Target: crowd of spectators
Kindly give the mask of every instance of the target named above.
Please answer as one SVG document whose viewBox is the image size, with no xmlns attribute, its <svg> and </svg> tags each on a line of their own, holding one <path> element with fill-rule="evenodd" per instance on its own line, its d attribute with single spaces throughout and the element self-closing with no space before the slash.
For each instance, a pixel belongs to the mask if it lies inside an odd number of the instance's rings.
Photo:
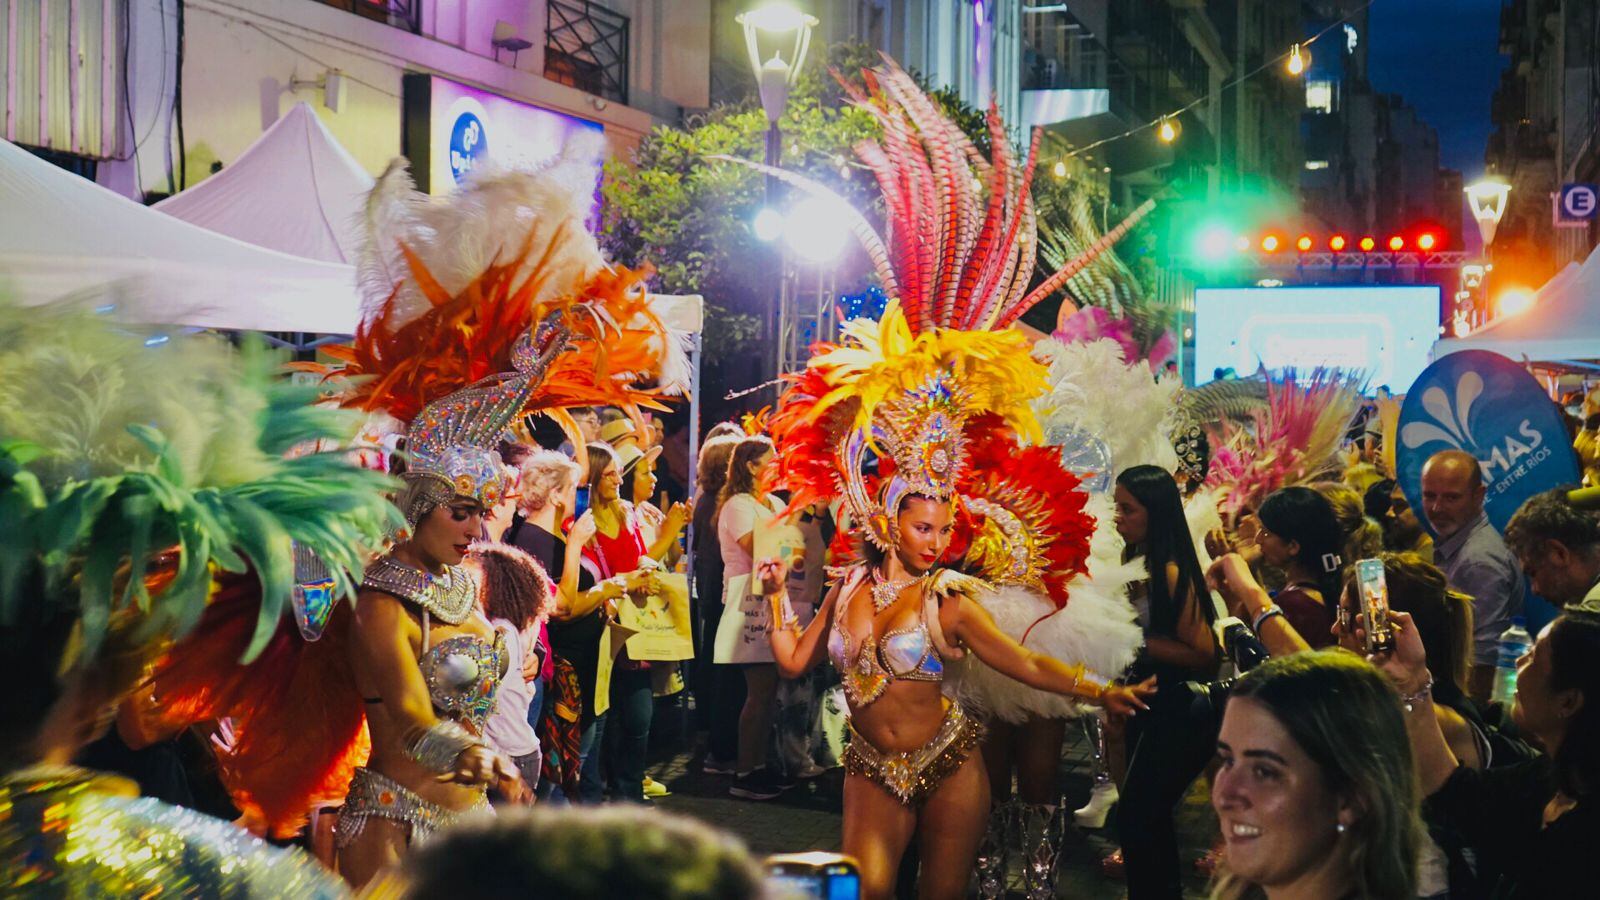
<svg viewBox="0 0 1600 900">
<path fill-rule="evenodd" d="M 1500 532 L 1486 516 L 1483 472 L 1470 454 L 1447 450 L 1426 461 L 1415 506 L 1370 459 L 1305 485 L 1282 488 L 1201 541 L 1191 536 L 1184 493 L 1168 471 L 1145 465 L 1119 473 L 1114 492 L 1117 531 L 1146 572 L 1131 594 L 1147 639 L 1129 679 L 1157 675 L 1159 690 L 1147 714 L 1109 723 L 1111 770 L 1119 785 L 1116 865 L 1133 899 L 1182 896 L 1174 806 L 1197 779 L 1206 778 L 1221 837 L 1211 892 L 1218 897 L 1564 897 L 1599 876 L 1600 798 L 1600 519 L 1565 489 L 1531 497 Z M 802 509 L 784 538 L 770 441 L 727 423 L 710 430 L 693 460 L 658 420 L 636 421 L 615 410 L 583 410 L 572 416 L 579 433 L 500 449 L 519 477 L 513 501 L 491 518 L 469 557 L 484 610 L 514 661 L 485 736 L 517 763 L 522 785 L 498 790 L 501 817 L 454 830 L 414 855 L 389 880 L 404 897 L 438 896 L 470 878 L 475 896 L 522 896 L 532 882 L 564 897 L 754 897 L 763 890 L 761 873 L 739 843 L 696 823 L 636 809 L 667 790 L 649 777 L 652 727 L 685 710 L 692 726 L 666 750 L 693 753 L 740 800 L 767 801 L 832 765 L 826 680 L 782 681 L 765 642 L 751 642 L 751 561 L 773 550 L 761 542 L 788 539 L 790 598 L 807 618 L 820 597 L 834 524 L 827 509 Z M 624 608 L 682 586 L 694 657 L 677 662 L 635 659 L 611 636 Z M 1557 608 L 1516 664 L 1515 691 L 1490 700 L 1504 632 L 1524 615 L 1529 594 Z M 1356 579 L 1357 561 L 1380 561 L 1390 610 L 1386 623 L 1370 622 Z M 109 767 L 131 760 L 124 727 L 81 757 Z M 1368 630 L 1387 624 L 1394 646 L 1369 652 Z"/>
</svg>

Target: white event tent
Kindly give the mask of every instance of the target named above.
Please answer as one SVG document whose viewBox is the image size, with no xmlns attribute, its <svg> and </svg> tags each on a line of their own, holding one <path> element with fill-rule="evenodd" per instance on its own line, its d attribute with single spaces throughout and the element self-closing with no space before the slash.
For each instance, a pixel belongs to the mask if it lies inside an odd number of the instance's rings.
<svg viewBox="0 0 1600 900">
<path fill-rule="evenodd" d="M 1600 247 L 1581 264 L 1571 263 L 1536 292 L 1532 306 L 1522 313 L 1499 317 L 1478 331 L 1463 338 L 1438 340 L 1433 351 L 1435 359 L 1450 353 L 1473 349 L 1490 350 L 1514 360 L 1526 359 L 1535 363 L 1575 364 L 1600 360 Z"/>
<path fill-rule="evenodd" d="M 149 208 L 51 164 L 2 139 L 0 147 L 0 287 L 29 305 L 80 297 L 116 307 L 116 313 L 130 322 L 220 329 L 352 335 L 361 317 L 353 263 L 362 235 L 361 211 L 373 182 L 305 104 L 297 104 L 222 172 Z M 699 295 L 659 296 L 658 314 L 670 328 L 696 335 L 703 329 L 703 300 Z M 693 414 L 698 417 L 698 343 L 696 339 L 690 397 Z"/>
<path fill-rule="evenodd" d="M 297 103 L 229 165 L 198 184 L 155 204 L 152 208 L 216 232 L 269 249 L 323 262 L 354 264 L 362 238 L 361 212 L 374 180 L 336 140 L 307 103 Z"/>
<path fill-rule="evenodd" d="M 277 252 L 228 237 L 153 210 L 55 166 L 6 141 L 0 140 L 0 287 L 29 305 L 79 296 L 115 306 L 118 315 L 134 322 L 240 330 L 350 333 L 360 314 L 352 267 Z"/>
</svg>

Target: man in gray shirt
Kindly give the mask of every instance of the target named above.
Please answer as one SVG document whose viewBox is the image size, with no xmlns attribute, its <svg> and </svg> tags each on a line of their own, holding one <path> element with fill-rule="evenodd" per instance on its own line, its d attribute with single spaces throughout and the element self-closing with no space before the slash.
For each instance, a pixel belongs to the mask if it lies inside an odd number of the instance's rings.
<svg viewBox="0 0 1600 900">
<path fill-rule="evenodd" d="M 1484 514 L 1485 483 L 1478 460 L 1462 450 L 1446 450 L 1433 455 L 1424 466 L 1421 479 L 1423 511 L 1436 534 L 1435 563 L 1444 571 L 1450 588 L 1472 596 L 1474 613 L 1473 660 L 1469 689 L 1473 698 L 1485 701 L 1490 693 L 1500 634 L 1509 627 L 1511 616 L 1522 614 L 1524 598 L 1523 577 L 1516 558 Z"/>
</svg>

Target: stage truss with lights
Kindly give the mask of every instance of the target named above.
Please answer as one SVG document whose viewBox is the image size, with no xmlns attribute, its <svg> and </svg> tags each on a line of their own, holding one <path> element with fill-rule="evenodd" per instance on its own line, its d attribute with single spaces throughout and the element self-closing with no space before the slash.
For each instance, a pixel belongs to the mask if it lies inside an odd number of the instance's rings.
<svg viewBox="0 0 1600 900">
<path fill-rule="evenodd" d="M 1241 252 L 1231 256 L 1229 262 L 1247 267 L 1264 268 L 1336 270 L 1383 269 L 1440 269 L 1459 268 L 1468 261 L 1470 255 L 1466 251 L 1404 252 L 1344 252 L 1316 251 L 1300 253 L 1291 251 L 1282 253 Z"/>
</svg>

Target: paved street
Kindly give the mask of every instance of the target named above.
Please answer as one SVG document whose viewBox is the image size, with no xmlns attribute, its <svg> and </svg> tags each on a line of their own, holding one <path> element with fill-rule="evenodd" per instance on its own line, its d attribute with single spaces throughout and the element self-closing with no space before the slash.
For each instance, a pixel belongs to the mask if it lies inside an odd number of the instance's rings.
<svg viewBox="0 0 1600 900">
<path fill-rule="evenodd" d="M 679 755 L 653 768 L 652 776 L 672 789 L 672 795 L 657 802 L 660 808 L 693 816 L 741 836 L 757 854 L 838 849 L 842 771 L 836 769 L 769 802 L 742 801 L 726 795 L 730 777 L 702 775 L 688 755 Z M 1098 862 L 1116 845 L 1109 831 L 1089 833 L 1074 829 L 1069 836 L 1058 892 L 1059 896 L 1078 898 L 1116 898 L 1124 895 L 1123 883 L 1100 874 Z M 1203 783 L 1192 792 L 1179 809 L 1179 825 L 1190 896 L 1205 897 L 1205 879 L 1194 872 L 1191 862 L 1207 848 L 1214 832 Z M 1068 801 L 1075 807 L 1086 799 L 1090 783 L 1086 749 L 1070 740 L 1062 762 Z"/>
</svg>

